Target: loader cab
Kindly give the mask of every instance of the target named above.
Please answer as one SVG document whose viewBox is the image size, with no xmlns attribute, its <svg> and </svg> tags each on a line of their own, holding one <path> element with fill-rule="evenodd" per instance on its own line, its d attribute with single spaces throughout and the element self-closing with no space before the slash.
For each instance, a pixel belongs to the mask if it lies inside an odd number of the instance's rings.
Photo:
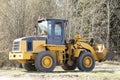
<svg viewBox="0 0 120 80">
<path fill-rule="evenodd" d="M 64 45 L 65 43 L 64 30 L 64 26 L 66 25 L 64 25 L 66 22 L 66 20 L 60 19 L 38 19 L 37 36 L 38 35 L 40 37 L 46 37 L 47 44 L 53 44 L 60 45 Z"/>
</svg>

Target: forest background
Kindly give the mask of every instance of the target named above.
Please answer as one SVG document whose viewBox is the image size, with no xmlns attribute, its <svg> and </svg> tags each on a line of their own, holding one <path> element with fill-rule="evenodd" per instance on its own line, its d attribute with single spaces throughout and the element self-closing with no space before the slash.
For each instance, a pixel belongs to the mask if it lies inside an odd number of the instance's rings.
<svg viewBox="0 0 120 80">
<path fill-rule="evenodd" d="M 120 55 L 120 0 L 0 0 L 0 67 L 9 66 L 17 66 L 16 63 L 17 62 L 9 61 L 8 58 L 8 54 L 12 49 L 13 40 L 17 38 L 23 37 L 26 36 L 33 36 L 34 28 L 35 24 L 36 25 L 38 17 L 41 16 L 45 18 L 60 18 L 68 20 L 68 24 L 66 28 L 66 35 L 67 39 L 71 39 L 73 38 L 75 34 L 79 34 L 82 36 L 87 36 L 91 37 L 92 36 L 94 37 L 96 42 L 100 43 L 104 43 L 106 47 L 113 51 L 118 55 Z"/>
</svg>

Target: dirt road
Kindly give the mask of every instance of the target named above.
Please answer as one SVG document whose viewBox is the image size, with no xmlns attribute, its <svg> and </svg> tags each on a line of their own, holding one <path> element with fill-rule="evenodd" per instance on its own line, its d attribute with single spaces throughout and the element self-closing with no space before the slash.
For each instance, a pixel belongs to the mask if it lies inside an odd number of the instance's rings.
<svg viewBox="0 0 120 80">
<path fill-rule="evenodd" d="M 56 67 L 56 70 L 55 68 L 54 72 L 49 73 L 35 72 L 28 72 L 23 69 L 7 69 L 9 70 L 1 69 L 0 72 L 0 80 L 120 80 L 120 63 L 118 62 L 107 62 L 103 63 L 96 63 L 96 66 L 94 70 L 90 72 L 81 72 L 77 69 L 74 71 L 67 71 L 67 72 L 62 70 L 61 67 Z"/>
</svg>

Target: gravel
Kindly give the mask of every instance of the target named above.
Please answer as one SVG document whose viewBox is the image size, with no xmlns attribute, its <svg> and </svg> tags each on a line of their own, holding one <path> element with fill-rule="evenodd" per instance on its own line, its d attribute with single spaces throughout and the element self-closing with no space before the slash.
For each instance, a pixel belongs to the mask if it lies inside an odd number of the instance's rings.
<svg viewBox="0 0 120 80">
<path fill-rule="evenodd" d="M 66 71 L 62 70 L 62 68 L 58 66 L 59 67 L 56 67 L 54 71 L 49 73 L 35 72 L 27 72 L 26 70 L 22 69 L 14 68 L 16 69 L 11 68 L 13 69 L 0 69 L 0 80 L 120 80 L 120 63 L 118 62 L 105 62 L 103 63 L 96 63 L 96 66 L 94 70 L 90 72 L 81 72 L 77 69 L 74 71 Z"/>
</svg>

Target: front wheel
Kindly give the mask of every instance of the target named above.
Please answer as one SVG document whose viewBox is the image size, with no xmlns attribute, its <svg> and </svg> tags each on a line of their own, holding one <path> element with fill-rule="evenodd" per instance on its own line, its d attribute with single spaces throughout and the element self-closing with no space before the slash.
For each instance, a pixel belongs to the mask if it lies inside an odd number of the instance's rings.
<svg viewBox="0 0 120 80">
<path fill-rule="evenodd" d="M 56 61 L 54 55 L 48 51 L 44 51 L 39 53 L 38 54 L 35 60 L 35 67 L 36 67 L 38 71 L 45 72 L 49 72 L 53 71 L 56 66 Z"/>
<path fill-rule="evenodd" d="M 94 69 L 95 65 L 95 61 L 93 55 L 89 52 L 82 52 L 80 56 L 78 57 L 77 62 L 77 66 L 80 71 L 87 71 L 85 72 L 92 71 Z"/>
</svg>

